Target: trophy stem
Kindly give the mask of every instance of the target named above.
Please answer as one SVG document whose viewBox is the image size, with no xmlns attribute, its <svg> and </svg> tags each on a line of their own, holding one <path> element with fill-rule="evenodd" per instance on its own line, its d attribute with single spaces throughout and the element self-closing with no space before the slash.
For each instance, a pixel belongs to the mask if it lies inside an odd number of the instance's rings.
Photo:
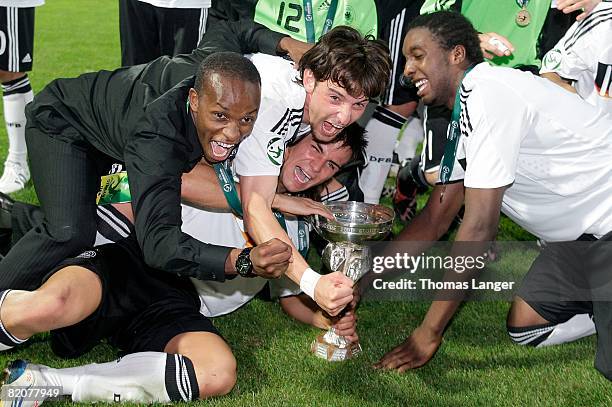
<svg viewBox="0 0 612 407">
<path fill-rule="evenodd" d="M 326 333 L 318 335 L 312 343 L 311 346 L 311 351 L 318 357 L 332 362 L 339 361 L 343 361 L 357 356 L 362 350 L 360 343 L 349 343 L 345 337 L 333 333 L 333 336 L 340 339 L 340 341 L 345 343 L 341 346 L 334 343 L 329 343 L 326 338 L 334 328 L 330 328 Z"/>
<path fill-rule="evenodd" d="M 370 260 L 369 250 L 367 246 L 363 246 L 352 242 L 336 242 L 334 243 L 328 243 L 323 252 L 323 259 L 324 263 L 329 270 L 333 272 L 339 271 L 355 282 L 369 270 Z M 338 335 L 335 329 L 332 327 L 325 333 L 318 336 L 313 342 L 311 346 L 311 351 L 317 356 L 325 359 L 329 361 L 339 361 L 348 359 L 357 356 L 362 350 L 360 343 L 351 343 L 343 336 Z"/>
<path fill-rule="evenodd" d="M 371 269 L 372 261 L 370 249 L 361 243 L 370 240 L 381 240 L 390 232 L 393 221 L 394 213 L 392 209 L 379 205 L 375 205 L 352 201 L 331 203 L 326 205 L 334 215 L 334 221 L 315 215 L 312 223 L 314 228 L 320 236 L 329 242 L 323 252 L 322 259 L 327 269 L 333 272 L 340 272 L 355 282 Z M 350 343 L 345 337 L 338 335 L 334 329 L 330 328 L 326 333 L 322 333 L 312 342 L 311 349 L 314 354 L 329 361 L 339 361 L 348 359 L 360 353 L 362 349 L 359 343 Z"/>
</svg>

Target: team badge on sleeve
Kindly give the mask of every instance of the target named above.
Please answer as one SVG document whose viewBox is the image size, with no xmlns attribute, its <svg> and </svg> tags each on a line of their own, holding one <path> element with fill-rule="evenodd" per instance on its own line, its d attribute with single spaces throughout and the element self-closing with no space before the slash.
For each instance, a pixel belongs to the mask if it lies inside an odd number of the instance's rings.
<svg viewBox="0 0 612 407">
<path fill-rule="evenodd" d="M 556 70 L 560 66 L 562 59 L 562 55 L 560 50 L 556 49 L 552 49 L 547 53 L 546 54 L 542 62 L 544 67 L 549 70 Z"/>
<path fill-rule="evenodd" d="M 284 148 L 284 140 L 279 137 L 275 137 L 270 139 L 267 145 L 267 155 L 270 161 L 275 165 L 280 166 L 282 165 Z"/>
</svg>

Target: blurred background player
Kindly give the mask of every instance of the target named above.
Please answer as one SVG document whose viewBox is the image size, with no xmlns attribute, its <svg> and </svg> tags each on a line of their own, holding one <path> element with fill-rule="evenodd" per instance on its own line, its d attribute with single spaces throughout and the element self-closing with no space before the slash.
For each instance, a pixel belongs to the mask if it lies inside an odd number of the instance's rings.
<svg viewBox="0 0 612 407">
<path fill-rule="evenodd" d="M 119 0 L 119 18 L 122 66 L 128 66 L 147 63 L 162 55 L 172 56 L 189 53 L 195 49 L 205 31 L 208 13 L 212 0 Z"/>
<path fill-rule="evenodd" d="M 4 117 L 9 141 L 9 150 L 4 166 L 4 171 L 0 180 L 0 192 L 9 193 L 23 189 L 30 176 L 27 160 L 27 151 L 25 139 L 25 126 L 26 120 L 24 111 L 25 107 L 33 98 L 33 94 L 27 72 L 31 70 L 33 62 L 34 28 L 35 7 L 44 4 L 44 0 L 0 0 L 0 80 L 2 84 Z"/>
<path fill-rule="evenodd" d="M 559 42 L 543 58 L 540 75 L 579 95 L 588 102 L 599 107 L 612 114 L 612 1 L 602 1 L 586 18 L 573 24 L 572 26 Z"/>
</svg>

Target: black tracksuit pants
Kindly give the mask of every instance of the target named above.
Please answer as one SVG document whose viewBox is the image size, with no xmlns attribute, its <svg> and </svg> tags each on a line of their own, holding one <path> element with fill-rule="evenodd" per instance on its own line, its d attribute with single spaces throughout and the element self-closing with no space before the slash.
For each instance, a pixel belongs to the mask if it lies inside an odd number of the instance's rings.
<svg viewBox="0 0 612 407">
<path fill-rule="evenodd" d="M 85 143 L 63 141 L 61 134 L 49 135 L 32 126 L 28 126 L 26 138 L 30 161 L 30 167 L 36 190 L 45 218 L 41 224 L 30 231 L 16 243 L 7 255 L 0 263 L 0 289 L 24 289 L 31 290 L 39 287 L 44 276 L 56 265 L 68 257 L 77 255 L 84 249 L 93 245 L 96 231 L 96 195 L 103 170 L 108 167 L 109 158 Z M 62 131 L 67 134 L 77 131 L 69 126 Z"/>
</svg>

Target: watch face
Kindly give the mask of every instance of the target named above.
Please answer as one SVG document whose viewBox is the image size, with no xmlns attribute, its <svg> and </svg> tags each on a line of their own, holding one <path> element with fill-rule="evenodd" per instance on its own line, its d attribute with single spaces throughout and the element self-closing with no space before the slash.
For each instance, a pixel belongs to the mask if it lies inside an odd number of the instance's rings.
<svg viewBox="0 0 612 407">
<path fill-rule="evenodd" d="M 252 275 L 252 264 L 249 258 L 249 251 L 245 252 L 243 251 L 238 257 L 236 261 L 236 269 L 237 273 L 244 277 Z"/>
</svg>

